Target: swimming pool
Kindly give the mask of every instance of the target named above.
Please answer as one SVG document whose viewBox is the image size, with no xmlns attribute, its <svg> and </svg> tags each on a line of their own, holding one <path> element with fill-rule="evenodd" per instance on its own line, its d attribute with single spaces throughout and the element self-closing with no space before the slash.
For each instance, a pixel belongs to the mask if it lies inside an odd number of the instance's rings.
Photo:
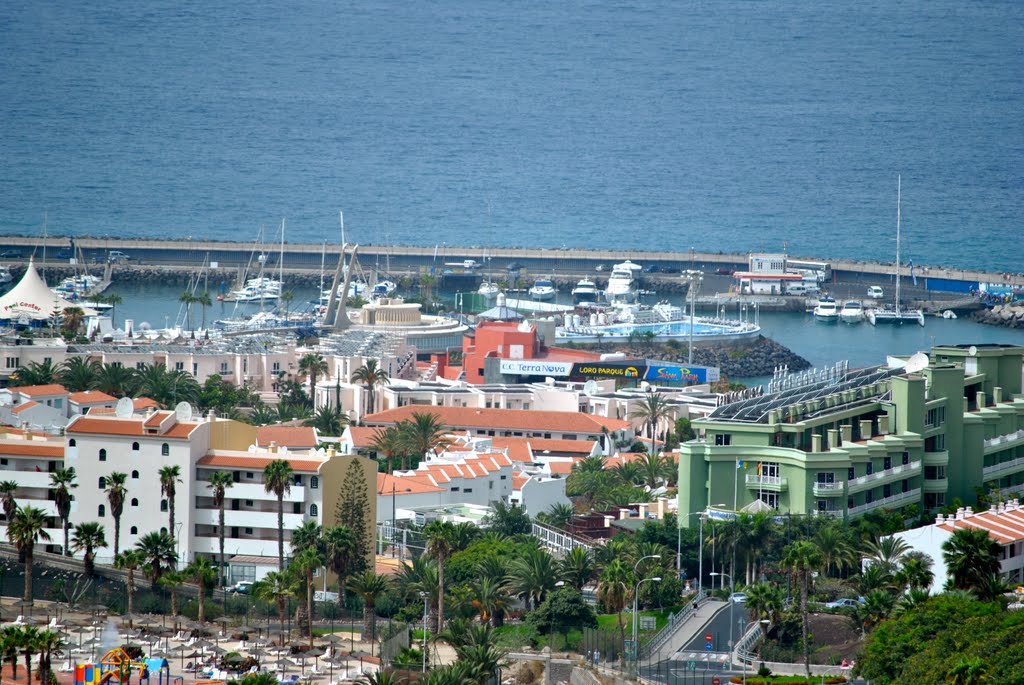
<svg viewBox="0 0 1024 685">
<path fill-rule="evenodd" d="M 603 325 L 564 326 L 556 328 L 556 340 L 582 343 L 604 341 L 619 339 L 628 339 L 631 335 L 635 338 L 646 336 L 648 331 L 653 331 L 656 340 L 687 339 L 691 336 L 691 325 L 687 316 L 683 320 L 651 323 L 622 323 Z M 755 324 L 731 320 L 712 319 L 697 317 L 693 324 L 692 334 L 694 339 L 711 340 L 737 339 L 757 336 L 760 332 L 760 327 Z"/>
</svg>

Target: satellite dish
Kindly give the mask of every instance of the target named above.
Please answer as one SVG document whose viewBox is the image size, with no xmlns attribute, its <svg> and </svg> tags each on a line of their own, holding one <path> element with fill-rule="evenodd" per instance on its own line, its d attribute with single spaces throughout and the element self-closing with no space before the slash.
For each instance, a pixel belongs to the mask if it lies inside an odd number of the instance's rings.
<svg viewBox="0 0 1024 685">
<path fill-rule="evenodd" d="M 973 345 L 971 345 L 968 349 L 968 355 L 973 357 L 977 355 L 977 347 Z"/>
<path fill-rule="evenodd" d="M 929 363 L 929 359 L 927 355 L 921 352 L 917 352 L 909 358 L 904 368 L 906 372 L 911 373 L 920 371 L 928 367 Z"/>
<path fill-rule="evenodd" d="M 175 410 L 176 418 L 178 422 L 187 422 L 191 420 L 193 416 L 193 411 L 191 405 L 187 402 L 182 401 L 176 405 Z"/>
<path fill-rule="evenodd" d="M 132 400 L 127 397 L 123 397 L 117 401 L 115 409 L 115 416 L 119 418 L 127 418 L 132 416 L 134 412 L 134 405 Z"/>
<path fill-rule="evenodd" d="M 583 388 L 583 392 L 587 397 L 594 396 L 599 390 L 599 386 L 595 380 L 589 380 L 585 382 Z"/>
</svg>

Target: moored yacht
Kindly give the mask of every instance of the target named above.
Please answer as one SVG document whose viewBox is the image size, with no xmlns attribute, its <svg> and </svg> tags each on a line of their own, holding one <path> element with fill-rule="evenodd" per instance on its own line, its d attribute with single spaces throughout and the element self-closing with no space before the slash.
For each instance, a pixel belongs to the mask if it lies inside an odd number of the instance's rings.
<svg viewBox="0 0 1024 685">
<path fill-rule="evenodd" d="M 634 288 L 634 274 L 643 268 L 627 259 L 624 263 L 614 264 L 605 293 L 610 304 L 627 304 L 636 302 L 637 294 Z"/>
<path fill-rule="evenodd" d="M 587 277 L 583 277 L 576 285 L 571 292 L 575 303 L 592 302 L 596 302 L 598 298 L 598 291 L 595 283 Z"/>
<path fill-rule="evenodd" d="M 856 300 L 849 300 L 844 303 L 842 308 L 839 313 L 839 319 L 846 323 L 858 323 L 862 321 L 864 317 L 864 311 L 861 302 Z"/>
<path fill-rule="evenodd" d="M 557 291 L 552 280 L 545 278 L 537 280 L 532 287 L 529 288 L 528 293 L 532 299 L 539 301 L 545 301 L 554 299 Z"/>
<path fill-rule="evenodd" d="M 838 321 L 839 311 L 836 301 L 831 297 L 826 296 L 819 299 L 813 311 L 815 318 L 820 321 L 829 322 L 833 322 Z"/>
<path fill-rule="evenodd" d="M 478 288 L 478 294 L 488 299 L 495 298 L 500 291 L 498 285 L 493 282 L 485 279 Z"/>
</svg>

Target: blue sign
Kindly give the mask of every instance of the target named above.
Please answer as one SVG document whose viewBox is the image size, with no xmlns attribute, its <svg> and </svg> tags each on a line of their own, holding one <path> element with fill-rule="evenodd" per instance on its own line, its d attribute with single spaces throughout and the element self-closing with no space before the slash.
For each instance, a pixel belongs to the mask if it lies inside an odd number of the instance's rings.
<svg viewBox="0 0 1024 685">
<path fill-rule="evenodd" d="M 714 382 L 720 380 L 720 371 L 718 367 L 689 366 L 685 367 L 669 365 L 655 366 L 651 365 L 647 367 L 643 380 L 658 382 L 672 382 L 701 383 Z"/>
<path fill-rule="evenodd" d="M 711 642 L 707 642 L 705 645 L 705 650 L 708 651 L 712 651 L 713 647 L 712 643 Z"/>
</svg>

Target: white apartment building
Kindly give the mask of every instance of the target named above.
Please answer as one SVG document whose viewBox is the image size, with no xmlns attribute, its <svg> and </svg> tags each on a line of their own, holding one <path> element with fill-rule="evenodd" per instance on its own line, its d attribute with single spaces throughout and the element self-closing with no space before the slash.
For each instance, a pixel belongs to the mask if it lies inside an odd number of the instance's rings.
<svg viewBox="0 0 1024 685">
<path fill-rule="evenodd" d="M 13 481 L 19 484 L 14 496 L 19 506 L 32 506 L 43 510 L 50 517 L 46 531 L 51 539 L 41 546 L 48 551 L 56 551 L 63 541 L 63 530 L 57 514 L 56 506 L 50 495 L 50 474 L 61 468 L 64 458 L 64 439 L 10 428 L 0 430 L 0 481 Z M 7 520 L 0 509 L 0 533 L 6 541 Z M 78 509 L 78 502 L 72 502 L 71 510 L 73 517 Z"/>
</svg>

